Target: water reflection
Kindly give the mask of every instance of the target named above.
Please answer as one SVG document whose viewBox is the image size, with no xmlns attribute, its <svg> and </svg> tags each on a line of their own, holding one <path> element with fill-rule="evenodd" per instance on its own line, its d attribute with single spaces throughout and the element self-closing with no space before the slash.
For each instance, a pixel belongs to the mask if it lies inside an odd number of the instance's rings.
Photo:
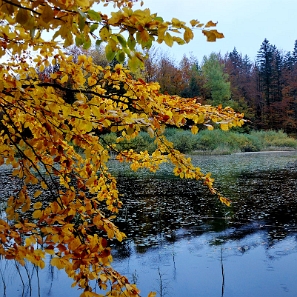
<svg viewBox="0 0 297 297">
<path fill-rule="evenodd" d="M 113 241 L 114 259 L 114 266 L 140 286 L 143 296 L 147 295 L 150 290 L 158 291 L 158 296 L 201 296 L 205 297 L 222 296 L 226 297 L 239 296 L 282 296 L 295 297 L 297 292 L 297 221 L 297 178 L 296 151 L 288 153 L 269 153 L 226 156 L 194 156 L 193 161 L 202 167 L 211 170 L 221 191 L 233 200 L 232 206 L 228 208 L 220 203 L 203 188 L 200 183 L 194 181 L 180 180 L 169 174 L 169 169 L 164 169 L 168 174 L 157 176 L 142 172 L 142 176 L 119 176 L 119 187 L 123 195 L 124 207 L 116 221 L 123 231 L 128 235 L 128 239 L 120 244 Z M 39 270 L 32 266 L 21 267 L 10 261 L 0 260 L 0 296 L 53 296 L 76 297 L 81 293 L 70 288 L 72 282 L 62 271 L 58 271 L 47 266 L 44 270 Z"/>
<path fill-rule="evenodd" d="M 158 234 L 162 233 L 171 240 L 175 240 L 175 230 L 194 226 L 201 233 L 211 231 L 221 231 L 229 227 L 242 228 L 240 226 L 260 221 L 260 224 L 270 226 L 276 230 L 271 233 L 278 237 L 290 230 L 296 230 L 297 206 L 296 192 L 297 188 L 297 166 L 294 162 L 297 158 L 296 152 L 285 152 L 283 153 L 275 153 L 249 154 L 233 156 L 214 156 L 208 157 L 194 156 L 193 162 L 209 168 L 213 172 L 221 191 L 233 200 L 231 208 L 226 207 L 217 201 L 213 196 L 209 195 L 208 191 L 195 181 L 181 180 L 168 175 L 162 178 L 158 178 L 148 175 L 141 178 L 135 177 L 119 177 L 119 188 L 123 194 L 124 207 L 117 220 L 129 237 L 134 239 L 137 244 L 139 240 L 146 241 L 146 245 L 158 244 Z"/>
<path fill-rule="evenodd" d="M 138 275 L 137 282 L 143 292 L 143 297 L 152 289 L 156 290 L 160 296 L 202 296 L 206 297 L 217 296 L 284 296 L 284 292 L 289 296 L 296 296 L 297 289 L 296 278 L 297 259 L 296 255 L 297 249 L 296 234 L 288 236 L 283 240 L 276 242 L 271 246 L 266 241 L 269 236 L 266 231 L 258 231 L 237 240 L 227 240 L 225 232 L 210 232 L 197 236 L 191 236 L 187 230 L 179 230 L 176 235 L 182 239 L 173 243 L 168 242 L 164 237 L 159 246 L 148 250 L 144 257 L 138 253 L 131 241 L 132 252 L 129 259 L 117 259 L 115 265 L 120 271 L 124 271 L 131 276 L 136 273 Z M 159 290 L 162 284 L 163 289 Z M 189 235 L 184 236 L 184 232 Z"/>
</svg>

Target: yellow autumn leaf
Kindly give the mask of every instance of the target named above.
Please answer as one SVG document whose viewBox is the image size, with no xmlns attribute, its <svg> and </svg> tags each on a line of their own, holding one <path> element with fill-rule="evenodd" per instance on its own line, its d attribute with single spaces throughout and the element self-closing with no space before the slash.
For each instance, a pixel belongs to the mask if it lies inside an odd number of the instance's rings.
<svg viewBox="0 0 297 297">
<path fill-rule="evenodd" d="M 17 176 L 19 174 L 20 170 L 21 169 L 14 169 L 12 172 L 13 177 L 14 176 Z"/>
<path fill-rule="evenodd" d="M 143 31 L 139 32 L 139 38 L 138 42 L 141 44 L 145 44 L 146 43 L 150 40 L 150 36 L 147 30 L 141 30 Z"/>
<path fill-rule="evenodd" d="M 167 46 L 172 47 L 173 43 L 173 38 L 167 31 L 164 38 L 164 42 L 165 42 Z"/>
<path fill-rule="evenodd" d="M 32 215 L 33 218 L 35 219 L 39 219 L 42 215 L 42 211 L 38 209 L 39 210 L 35 210 Z"/>
<path fill-rule="evenodd" d="M 95 77 L 91 76 L 88 78 L 88 85 L 91 86 L 95 85 L 97 83 L 97 79 Z"/>
<path fill-rule="evenodd" d="M 213 22 L 214 21 L 208 21 L 206 25 L 205 24 L 205 28 L 212 27 L 214 27 L 218 24 Z"/>
<path fill-rule="evenodd" d="M 231 205 L 231 201 L 227 198 L 220 196 L 219 198 L 222 203 L 229 207 Z"/>
<path fill-rule="evenodd" d="M 61 79 L 60 81 L 62 84 L 68 81 L 68 76 L 66 73 Z"/>
<path fill-rule="evenodd" d="M 148 127 L 147 130 L 148 133 L 151 138 L 154 138 L 155 134 L 153 129 L 150 127 Z"/>
<path fill-rule="evenodd" d="M 34 194 L 34 198 L 36 198 L 42 194 L 42 191 L 41 190 L 37 190 Z"/>
<path fill-rule="evenodd" d="M 54 249 L 49 249 L 45 248 L 45 252 L 48 254 L 53 255 L 55 255 L 55 253 Z"/>
<path fill-rule="evenodd" d="M 64 261 L 63 263 L 62 259 L 55 257 L 51 259 L 51 265 L 57 267 L 59 269 L 63 269 L 65 266 Z"/>
<path fill-rule="evenodd" d="M 41 186 L 43 189 L 47 189 L 48 188 L 46 183 L 43 181 L 41 181 Z"/>
<path fill-rule="evenodd" d="M 193 134 L 197 134 L 199 129 L 198 128 L 196 125 L 194 125 L 191 127 L 191 131 Z"/>
<path fill-rule="evenodd" d="M 81 125 L 80 125 L 79 129 L 85 133 L 91 132 L 93 128 L 92 122 L 88 121 L 84 120 L 86 121 L 81 121 Z"/>
<path fill-rule="evenodd" d="M 13 219 L 14 215 L 15 217 L 15 212 L 13 207 L 7 207 L 6 210 L 6 214 L 8 219 Z"/>
<path fill-rule="evenodd" d="M 196 20 L 191 20 L 190 23 L 192 27 L 193 27 L 199 24 L 200 22 Z"/>
<path fill-rule="evenodd" d="M 84 291 L 80 296 L 81 297 L 104 297 L 104 295 L 93 292 L 88 291 Z"/>
<path fill-rule="evenodd" d="M 89 0 L 76 0 L 77 5 L 81 7 L 85 8 L 90 6 L 90 4 Z"/>
<path fill-rule="evenodd" d="M 219 32 L 216 30 L 211 30 L 211 32 L 215 34 L 216 38 L 224 38 L 224 34 Z"/>
<path fill-rule="evenodd" d="M 107 27 L 103 27 L 99 32 L 100 38 L 105 41 L 107 41 L 110 36 L 110 33 Z"/>
<path fill-rule="evenodd" d="M 227 123 L 220 123 L 220 128 L 224 131 L 228 131 L 229 129 L 229 124 Z"/>
<path fill-rule="evenodd" d="M 118 131 L 118 127 L 116 126 L 112 126 L 110 130 L 110 131 L 114 133 Z"/>
<path fill-rule="evenodd" d="M 42 202 L 36 202 L 35 204 L 34 202 L 33 208 L 36 209 L 40 209 L 42 206 L 43 205 Z"/>
<path fill-rule="evenodd" d="M 25 242 L 25 246 L 29 246 L 36 243 L 36 239 L 32 236 L 28 237 L 26 237 Z"/>
<path fill-rule="evenodd" d="M 69 249 L 73 251 L 75 251 L 81 244 L 81 240 L 80 242 L 79 238 L 76 238 L 70 242 L 69 245 Z"/>
<path fill-rule="evenodd" d="M 190 28 L 186 27 L 185 30 L 184 35 L 184 39 L 187 43 L 194 38 L 194 36 L 193 32 Z"/>
<path fill-rule="evenodd" d="M 226 121 L 235 126 L 239 126 L 243 118 L 230 110 L 201 105 L 196 98 L 183 98 L 162 93 L 162 88 L 157 82 L 148 82 L 141 76 L 146 76 L 144 64 L 149 59 L 138 49 L 151 47 L 155 40 L 168 46 L 189 42 L 194 36 L 193 31 L 182 22 L 174 18 L 168 22 L 148 9 L 133 9 L 134 1 L 101 1 L 102 11 L 98 12 L 94 1 L 87 0 L 39 1 L 18 0 L 5 2 L 1 7 L 0 12 L 3 21 L 1 27 L 2 37 L 0 55 L 5 57 L 0 68 L 0 105 L 3 112 L 1 117 L 0 162 L 12 167 L 13 175 L 21 179 L 22 188 L 6 199 L 7 205 L 5 221 L 0 224 L 1 253 L 23 264 L 26 259 L 38 267 L 44 268 L 44 252 L 54 256 L 50 264 L 60 269 L 65 269 L 68 275 L 82 291 L 84 297 L 102 296 L 92 291 L 90 280 L 101 280 L 101 289 L 111 290 L 115 296 L 130 295 L 139 295 L 138 289 L 110 267 L 112 258 L 108 238 L 115 238 L 120 241 L 126 236 L 114 225 L 116 215 L 122 206 L 116 178 L 109 169 L 109 161 L 112 154 L 120 162 L 128 162 L 133 170 L 147 169 L 154 173 L 163 162 L 172 162 L 174 174 L 180 177 L 201 180 L 208 186 L 211 193 L 217 193 L 213 186 L 213 179 L 194 166 L 189 158 L 179 152 L 165 136 L 165 125 L 187 128 L 191 124 L 193 133 L 198 133 L 198 124 Z M 156 150 L 149 153 L 144 147 L 136 151 L 128 147 L 142 131 L 146 131 L 153 139 Z M 92 39 L 96 39 L 96 54 L 88 52 L 80 55 L 80 48 L 68 48 L 75 41 L 85 51 L 90 47 Z M 111 64 L 107 66 L 99 65 L 101 46 L 105 47 L 102 52 Z M 115 4 L 115 12 L 105 11 L 104 7 L 110 3 Z M 42 193 L 48 193 L 49 201 L 38 199 Z M 192 28 L 202 26 L 198 21 L 191 21 Z M 217 39 L 223 36 L 215 30 L 210 30 Z M 182 84 L 188 83 L 177 73 Z M 31 53 L 27 60 L 23 53 Z M 37 243 L 44 250 L 36 250 Z M 150 293 L 148 297 L 153 297 L 156 293 Z M 16 243 L 17 249 L 9 244 Z M 32 194 L 36 199 L 31 203 Z M 123 64 L 117 66 L 115 60 Z M 34 234 L 30 238 L 24 234 Z M 32 184 L 36 186 L 32 192 Z"/>
</svg>

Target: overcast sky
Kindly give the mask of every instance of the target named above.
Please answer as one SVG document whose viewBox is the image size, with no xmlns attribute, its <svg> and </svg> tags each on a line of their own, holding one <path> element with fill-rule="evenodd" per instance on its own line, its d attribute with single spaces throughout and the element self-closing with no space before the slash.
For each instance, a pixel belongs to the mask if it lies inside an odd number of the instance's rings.
<svg viewBox="0 0 297 297">
<path fill-rule="evenodd" d="M 184 54 L 189 55 L 191 53 L 201 61 L 203 56 L 208 55 L 212 52 L 220 52 L 223 54 L 231 52 L 235 46 L 237 51 L 244 55 L 248 55 L 253 62 L 262 43 L 265 38 L 278 49 L 286 52 L 293 50 L 295 41 L 297 38 L 297 0 L 159 0 L 144 0 L 144 7 L 149 7 L 152 13 L 156 12 L 166 20 L 170 20 L 175 17 L 181 20 L 188 20 L 195 19 L 205 23 L 210 20 L 218 22 L 217 31 L 224 33 L 225 38 L 209 43 L 199 30 L 195 30 L 195 37 L 193 41 L 186 45 L 180 46 L 176 45 L 167 52 L 175 59 L 180 60 Z"/>
</svg>

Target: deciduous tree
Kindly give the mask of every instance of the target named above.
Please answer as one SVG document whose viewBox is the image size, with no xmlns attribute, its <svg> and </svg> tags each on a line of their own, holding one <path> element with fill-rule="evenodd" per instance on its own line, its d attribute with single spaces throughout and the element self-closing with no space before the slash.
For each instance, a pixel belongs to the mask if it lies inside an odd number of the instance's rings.
<svg viewBox="0 0 297 297">
<path fill-rule="evenodd" d="M 227 106 L 229 102 L 231 96 L 230 83 L 228 80 L 228 75 L 224 71 L 223 66 L 220 62 L 218 55 L 213 53 L 208 57 L 204 56 L 202 67 L 202 73 L 205 79 L 205 83 L 204 85 L 210 94 L 208 98 L 207 98 L 211 104 L 216 105 L 223 104 L 223 106 Z"/>
<path fill-rule="evenodd" d="M 144 56 L 136 50 L 136 43 L 144 49 L 150 47 L 153 41 L 164 42 L 169 46 L 176 42 L 182 44 L 193 39 L 193 28 L 200 28 L 210 42 L 223 36 L 211 27 L 216 25 L 209 21 L 205 26 L 196 20 L 191 21 L 189 26 L 175 18 L 167 22 L 156 14 L 152 14 L 149 9 L 134 9 L 134 1 L 122 0 L 105 1 L 73 0 L 14 1 L 0 0 L 0 55 L 3 61 L 0 67 L 0 110 L 1 118 L 0 141 L 0 164 L 11 165 L 13 176 L 18 177 L 19 189 L 6 199 L 6 210 L 0 222 L 0 254 L 7 259 L 13 259 L 23 265 L 27 260 L 43 269 L 47 253 L 52 256 L 51 265 L 64 270 L 77 286 L 83 289 L 81 296 L 103 296 L 92 291 L 90 281 L 95 281 L 107 296 L 139 296 L 139 290 L 110 266 L 112 259 L 109 243 L 111 239 L 123 240 L 125 236 L 112 222 L 121 205 L 115 177 L 109 172 L 108 165 L 109 155 L 112 150 L 119 162 L 128 161 L 133 169 L 146 168 L 155 172 L 163 162 L 172 162 L 174 175 L 200 180 L 225 203 L 229 203 L 213 186 L 213 180 L 209 174 L 205 174 L 191 164 L 191 160 L 176 150 L 163 134 L 166 124 L 181 127 L 191 120 L 193 133 L 197 133 L 199 125 L 204 124 L 211 128 L 212 123 L 218 123 L 223 130 L 243 124 L 242 114 L 237 114 L 230 108 L 223 109 L 200 105 L 196 100 L 161 94 L 158 83 L 133 80 L 130 71 L 142 65 Z M 105 143 L 101 134 L 110 131 L 118 133 L 117 143 L 135 137 L 142 129 L 155 139 L 157 148 L 150 156 L 147 151 L 138 152 L 119 150 L 116 143 Z M 87 50 L 91 45 L 93 38 L 97 46 L 104 44 L 107 60 L 123 62 L 128 58 L 129 71 L 118 63 L 113 69 L 95 64 L 90 56 L 78 55 L 75 60 L 64 52 L 64 47 L 68 47 L 75 43 Z M 104 6 L 113 3 L 116 8 L 109 18 L 104 12 Z M 50 65 L 54 66 L 47 76 L 40 75 Z M 53 39 L 46 39 L 46 31 L 52 33 Z"/>
</svg>

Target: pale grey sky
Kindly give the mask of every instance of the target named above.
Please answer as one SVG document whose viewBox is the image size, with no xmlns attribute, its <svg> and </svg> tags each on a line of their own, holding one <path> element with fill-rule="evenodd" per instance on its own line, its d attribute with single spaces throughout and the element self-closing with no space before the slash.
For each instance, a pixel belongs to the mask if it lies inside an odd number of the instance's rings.
<svg viewBox="0 0 297 297">
<path fill-rule="evenodd" d="M 204 55 L 208 55 L 212 52 L 221 52 L 221 54 L 232 51 L 235 46 L 239 53 L 248 55 L 253 62 L 256 57 L 258 51 L 264 39 L 267 38 L 271 44 L 275 45 L 279 50 L 292 51 L 294 47 L 294 43 L 297 38 L 297 0 L 159 0 L 144 0 L 144 7 L 149 7 L 152 13 L 156 12 L 165 19 L 169 21 L 173 17 L 183 20 L 197 19 L 205 23 L 210 20 L 218 23 L 217 27 L 218 31 L 224 33 L 225 38 L 213 43 L 206 42 L 206 39 L 199 30 L 195 31 L 195 37 L 193 41 L 186 45 L 180 46 L 176 45 L 172 48 L 163 48 L 174 58 L 180 60 L 184 54 L 188 55 L 191 53 L 201 61 Z"/>
</svg>

